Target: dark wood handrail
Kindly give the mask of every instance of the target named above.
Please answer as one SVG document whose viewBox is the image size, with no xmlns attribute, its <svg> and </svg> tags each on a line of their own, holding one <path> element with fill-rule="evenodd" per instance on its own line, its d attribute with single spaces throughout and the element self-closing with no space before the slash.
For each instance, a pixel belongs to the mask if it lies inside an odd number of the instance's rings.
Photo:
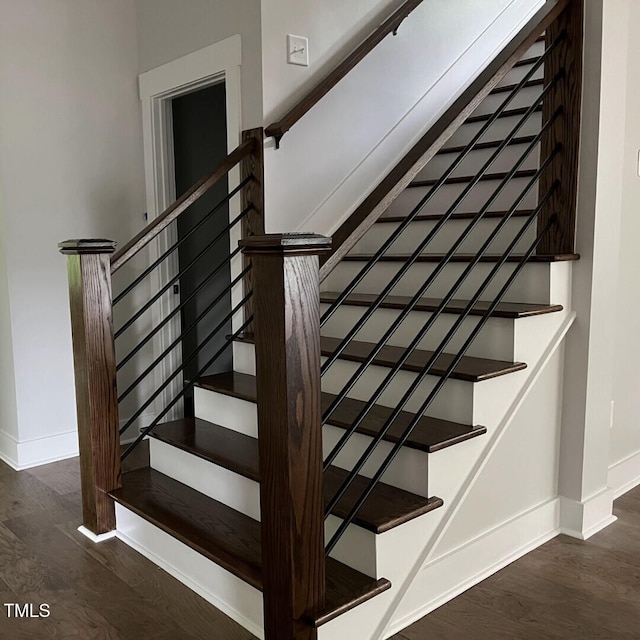
<svg viewBox="0 0 640 640">
<path fill-rule="evenodd" d="M 408 153 L 387 175 L 333 235 L 333 252 L 325 258 L 320 271 L 320 277 L 323 281 L 340 261 L 415 177 L 511 69 L 538 38 L 562 13 L 573 0 L 548 0 L 545 4 L 475 80 L 469 86 Z"/>
<path fill-rule="evenodd" d="M 208 191 L 232 169 L 253 152 L 257 143 L 255 139 L 249 139 L 242 143 L 223 160 L 210 175 L 203 178 L 172 204 L 161 214 L 150 223 L 113 255 L 111 259 L 111 274 L 115 273 L 119 269 L 195 202 Z"/>
<path fill-rule="evenodd" d="M 277 149 L 282 136 L 295 124 L 337 84 L 388 35 L 392 33 L 396 34 L 398 28 L 404 20 L 423 0 L 407 0 L 351 53 L 344 59 L 313 89 L 308 93 L 278 121 L 271 124 L 264 130 L 267 137 L 275 137 Z"/>
</svg>

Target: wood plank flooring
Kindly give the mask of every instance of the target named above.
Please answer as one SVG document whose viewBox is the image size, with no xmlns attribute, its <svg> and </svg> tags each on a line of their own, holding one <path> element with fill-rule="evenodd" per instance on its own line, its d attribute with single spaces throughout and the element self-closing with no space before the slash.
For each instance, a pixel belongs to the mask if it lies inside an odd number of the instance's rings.
<svg viewBox="0 0 640 640">
<path fill-rule="evenodd" d="M 16 473 L 0 462 L 0 602 L 50 604 L 50 618 L 8 619 L 5 607 L 0 607 L 0 637 L 15 640 L 68 639 L 77 640 L 253 640 L 253 636 L 143 557 L 116 539 L 95 546 L 76 531 L 80 518 L 79 466 L 75 459 Z M 392 640 L 502 640 L 586 639 L 627 640 L 640 638 L 640 487 L 615 502 L 616 523 L 584 543 L 563 536 L 556 538 L 401 632 Z"/>
</svg>

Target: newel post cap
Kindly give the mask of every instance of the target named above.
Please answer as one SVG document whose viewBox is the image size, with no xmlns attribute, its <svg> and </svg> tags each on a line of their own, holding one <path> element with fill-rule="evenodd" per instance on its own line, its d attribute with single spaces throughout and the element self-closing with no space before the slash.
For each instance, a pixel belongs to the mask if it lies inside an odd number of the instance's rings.
<svg viewBox="0 0 640 640">
<path fill-rule="evenodd" d="M 317 255 L 331 252 L 332 238 L 323 235 L 310 233 L 276 233 L 257 236 L 251 236 L 238 242 L 245 255 L 262 255 L 266 253 L 294 255 Z"/>
<path fill-rule="evenodd" d="M 114 253 L 117 243 L 114 241 L 106 239 L 70 239 L 59 243 L 58 245 L 60 252 L 65 255 L 94 254 L 109 254 Z"/>
</svg>

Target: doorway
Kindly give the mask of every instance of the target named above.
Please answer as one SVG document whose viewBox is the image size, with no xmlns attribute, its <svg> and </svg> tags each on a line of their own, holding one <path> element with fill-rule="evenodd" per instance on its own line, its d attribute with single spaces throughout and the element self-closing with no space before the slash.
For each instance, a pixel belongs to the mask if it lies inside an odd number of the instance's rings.
<svg viewBox="0 0 640 640">
<path fill-rule="evenodd" d="M 198 349 L 231 310 L 230 292 L 223 296 L 210 311 L 205 311 L 230 284 L 229 254 L 230 240 L 228 232 L 224 232 L 229 220 L 229 209 L 226 203 L 218 206 L 230 192 L 226 176 L 177 219 L 177 238 L 182 242 L 177 251 L 180 275 L 179 287 L 176 292 L 182 305 L 181 322 L 183 330 L 193 326 L 183 337 L 181 342 L 184 382 L 193 381 L 203 369 L 205 375 L 232 370 L 232 354 L 229 348 L 210 366 L 206 364 L 225 343 L 225 336 L 232 334 L 231 321 L 219 328 L 215 336 Z M 174 155 L 175 193 L 178 199 L 203 177 L 210 174 L 227 155 L 226 90 L 224 80 L 209 86 L 171 99 L 172 143 Z M 185 395 L 184 411 L 186 416 L 193 416 L 193 393 Z M 189 236 L 190 231 L 200 223 L 199 228 Z M 211 242 L 222 233 L 216 243 Z M 206 312 L 199 321 L 198 316 Z"/>
</svg>

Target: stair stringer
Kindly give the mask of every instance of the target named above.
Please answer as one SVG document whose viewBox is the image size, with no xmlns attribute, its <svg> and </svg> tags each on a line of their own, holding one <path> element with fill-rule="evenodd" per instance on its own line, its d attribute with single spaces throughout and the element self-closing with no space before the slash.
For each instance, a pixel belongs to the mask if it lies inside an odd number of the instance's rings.
<svg viewBox="0 0 640 640">
<path fill-rule="evenodd" d="M 536 335 L 520 342 L 518 357 L 522 357 L 530 366 L 524 371 L 502 378 L 492 396 L 503 397 L 504 403 L 496 403 L 486 437 L 474 439 L 430 455 L 429 482 L 430 490 L 444 499 L 444 507 L 379 536 L 376 547 L 378 568 L 393 584 L 392 590 L 349 612 L 323 628 L 332 639 L 348 638 L 350 633 L 369 640 L 389 638 L 428 613 L 559 533 L 559 499 L 557 495 L 557 456 L 559 449 L 559 423 L 564 339 L 577 315 L 570 310 L 571 265 L 553 265 L 552 284 L 554 302 L 564 305 L 565 309 L 536 330 Z M 488 472 L 496 471 L 496 456 L 508 436 L 517 432 L 529 408 L 524 406 L 529 397 L 539 403 L 538 395 L 546 397 L 552 388 L 557 397 L 549 399 L 558 421 L 549 427 L 541 423 L 541 429 L 547 428 L 546 437 L 554 441 L 555 456 L 550 463 L 554 470 L 547 490 L 554 494 L 535 504 L 522 505 L 496 525 L 477 525 L 464 542 L 452 535 L 464 515 L 499 502 L 500 486 L 495 492 L 492 503 L 478 505 L 473 492 Z M 526 446 L 513 464 L 525 464 L 531 455 Z M 478 407 L 478 412 L 487 416 L 488 407 Z"/>
</svg>

